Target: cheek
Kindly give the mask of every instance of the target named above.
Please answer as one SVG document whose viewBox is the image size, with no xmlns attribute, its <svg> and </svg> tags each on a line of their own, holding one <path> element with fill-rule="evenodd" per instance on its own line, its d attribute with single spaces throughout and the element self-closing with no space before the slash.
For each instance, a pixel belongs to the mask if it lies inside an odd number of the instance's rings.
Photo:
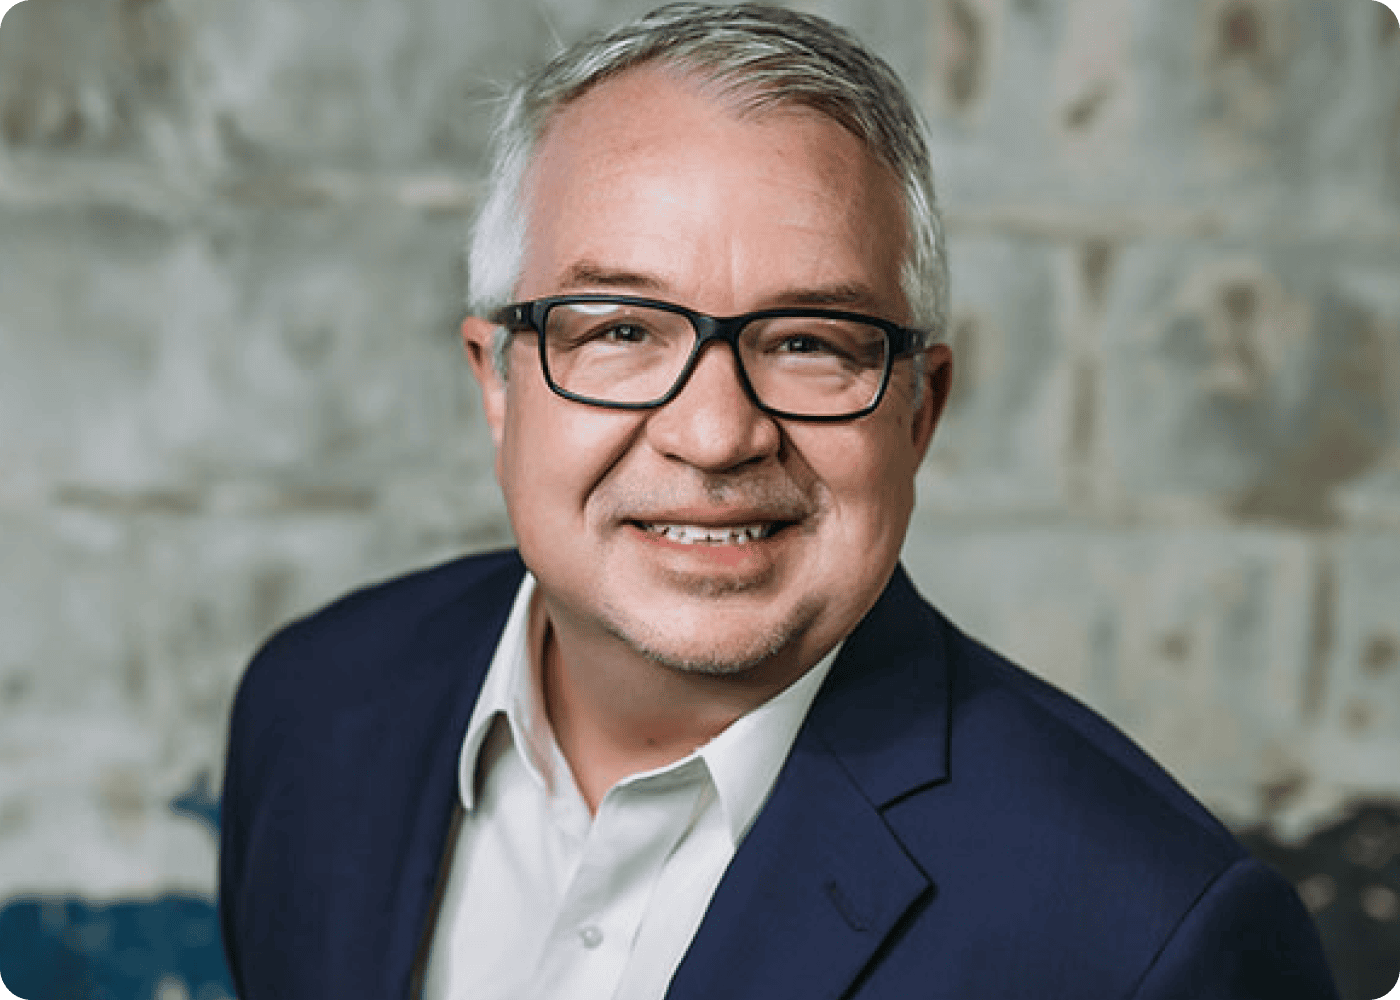
<svg viewBox="0 0 1400 1000">
<path fill-rule="evenodd" d="M 831 439 L 824 462 L 830 474 L 828 480 L 834 487 L 839 482 L 848 493 L 873 498 L 890 497 L 909 481 L 915 471 L 913 453 L 906 420 L 893 417 L 876 425 L 850 427 L 849 433 Z"/>
<path fill-rule="evenodd" d="M 514 518 L 523 522 L 517 527 L 527 530 L 534 524 L 552 523 L 556 528 L 585 516 L 589 501 L 607 487 L 609 473 L 626 454 L 635 437 L 638 418 L 628 414 L 583 406 L 555 397 L 541 381 L 536 385 L 511 386 L 503 440 L 496 458 L 498 478 Z"/>
<path fill-rule="evenodd" d="M 881 547 L 894 537 L 901 539 L 913 506 L 913 481 L 916 470 L 912 448 L 907 442 L 907 430 L 899 426 L 900 422 L 891 420 L 876 434 L 853 434 L 828 450 L 825 475 L 821 475 L 836 513 L 857 541 Z"/>
<path fill-rule="evenodd" d="M 539 400 L 534 397 L 533 387 L 527 384 L 518 364 L 513 364 L 508 390 L 502 441 L 496 456 L 497 474 L 517 536 L 529 535 L 533 527 L 548 516 L 548 505 L 542 501 L 556 494 L 547 477 L 551 464 L 546 460 L 554 435 L 544 419 Z"/>
</svg>

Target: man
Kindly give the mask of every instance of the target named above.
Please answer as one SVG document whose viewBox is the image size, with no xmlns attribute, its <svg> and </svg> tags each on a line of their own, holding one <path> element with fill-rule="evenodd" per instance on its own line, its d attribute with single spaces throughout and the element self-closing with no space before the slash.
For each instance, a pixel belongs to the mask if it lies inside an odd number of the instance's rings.
<svg viewBox="0 0 1400 1000">
<path fill-rule="evenodd" d="M 1334 996 L 1313 930 L 1294 894 L 1107 722 L 965 638 L 916 595 L 898 563 L 919 467 L 947 395 L 951 353 L 938 339 L 945 303 L 944 259 L 921 125 L 894 74 L 845 34 L 816 18 L 775 8 L 676 5 L 565 53 L 523 85 L 508 105 L 471 251 L 471 316 L 462 330 L 496 448 L 496 469 L 520 551 L 466 559 L 356 594 L 274 637 L 249 670 L 235 704 L 225 787 L 221 904 L 229 962 L 242 997 L 616 998 L 1314 998 Z"/>
</svg>

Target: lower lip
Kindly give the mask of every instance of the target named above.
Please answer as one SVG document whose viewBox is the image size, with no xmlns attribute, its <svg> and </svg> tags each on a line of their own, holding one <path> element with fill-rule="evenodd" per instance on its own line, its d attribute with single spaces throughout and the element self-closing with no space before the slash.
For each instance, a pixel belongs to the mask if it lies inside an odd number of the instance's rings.
<svg viewBox="0 0 1400 1000">
<path fill-rule="evenodd" d="M 752 540 L 742 543 L 682 543 L 658 532 L 648 530 L 632 523 L 629 528 L 642 540 L 660 550 L 685 556 L 713 567 L 738 570 L 752 570 L 769 563 L 775 555 L 775 549 L 789 532 L 781 531 L 761 539 Z"/>
</svg>

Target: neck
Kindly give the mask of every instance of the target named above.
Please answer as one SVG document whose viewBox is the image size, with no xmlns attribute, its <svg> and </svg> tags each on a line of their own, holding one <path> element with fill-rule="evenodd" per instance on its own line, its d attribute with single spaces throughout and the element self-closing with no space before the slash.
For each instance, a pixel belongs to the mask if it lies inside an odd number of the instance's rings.
<svg viewBox="0 0 1400 1000">
<path fill-rule="evenodd" d="M 801 673 L 784 672 L 781 677 L 760 669 L 730 676 L 688 673 L 665 667 L 628 649 L 619 649 L 619 640 L 576 636 L 545 614 L 540 639 L 542 686 L 546 713 L 558 744 L 591 812 L 595 812 L 604 795 L 617 782 L 636 773 L 663 767 L 685 757 L 720 734 L 737 719 L 781 691 Z"/>
</svg>

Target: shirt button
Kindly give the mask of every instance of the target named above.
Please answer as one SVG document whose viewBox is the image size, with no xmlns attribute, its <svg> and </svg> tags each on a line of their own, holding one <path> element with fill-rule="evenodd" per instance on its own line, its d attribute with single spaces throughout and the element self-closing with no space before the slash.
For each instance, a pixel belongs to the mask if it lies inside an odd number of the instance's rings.
<svg viewBox="0 0 1400 1000">
<path fill-rule="evenodd" d="M 602 943 L 604 935 L 601 929 L 594 925 L 588 925 L 580 930 L 579 935 L 581 941 L 584 947 L 591 950 L 596 948 Z"/>
</svg>

